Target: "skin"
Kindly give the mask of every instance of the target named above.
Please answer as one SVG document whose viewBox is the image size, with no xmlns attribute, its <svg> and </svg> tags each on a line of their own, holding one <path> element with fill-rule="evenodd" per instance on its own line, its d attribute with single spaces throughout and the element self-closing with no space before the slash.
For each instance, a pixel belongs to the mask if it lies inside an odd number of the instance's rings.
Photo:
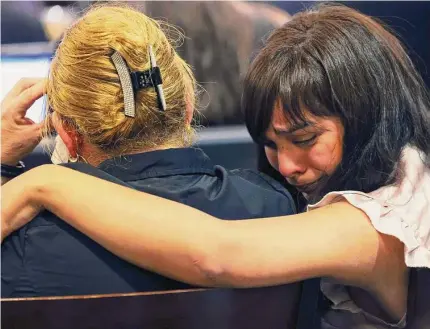
<svg viewBox="0 0 430 329">
<path fill-rule="evenodd" d="M 39 98 L 44 94 L 46 87 L 46 79 L 27 78 L 19 81 L 5 97 L 1 104 L 1 131 L 3 137 L 9 137 L 1 139 L 1 146 L 2 164 L 15 165 L 27 154 L 31 152 L 37 145 L 40 141 L 42 124 L 36 124 L 30 119 L 25 117 L 28 108 Z"/>
<path fill-rule="evenodd" d="M 41 134 L 42 124 L 36 124 L 30 119 L 25 117 L 28 108 L 39 98 L 43 95 L 46 89 L 46 79 L 26 78 L 20 80 L 5 97 L 1 104 L 1 163 L 7 165 L 14 166 L 37 146 L 41 139 Z M 1 185 L 5 184 L 10 179 L 6 177 L 1 177 Z"/>
<path fill-rule="evenodd" d="M 52 124 L 54 128 L 63 141 L 67 148 L 71 157 L 87 162 L 93 166 L 97 166 L 104 161 L 111 157 L 95 145 L 89 143 L 85 137 L 72 128 L 63 123 L 59 118 L 59 115 L 54 110 L 52 114 Z M 183 145 L 171 144 L 164 145 L 161 145 L 155 149 L 148 150 L 148 149 L 138 151 L 138 153 L 171 148 L 178 147 L 183 147 Z M 186 124 L 190 127 L 193 115 L 193 108 L 189 106 L 185 109 L 187 113 L 186 118 Z"/>
<path fill-rule="evenodd" d="M 311 192 L 313 184 L 325 175 L 329 175 L 333 173 L 340 162 L 342 158 L 342 147 L 344 131 L 343 126 L 338 118 L 331 117 L 325 118 L 311 116 L 308 111 L 306 115 L 308 122 L 307 126 L 292 124 L 285 114 L 282 106 L 278 103 L 275 107 L 271 124 L 266 133 L 265 151 L 268 160 L 271 165 L 284 176 L 288 183 L 295 186 L 304 193 Z"/>
<path fill-rule="evenodd" d="M 187 206 L 120 186 L 62 167 L 51 165 L 44 165 L 27 172 L 2 186 L 2 240 L 9 234 L 31 220 L 41 209 L 46 208 L 115 254 L 139 266 L 182 281 L 203 286 L 246 287 L 266 286 L 294 282 L 313 277 L 330 277 L 350 286 L 366 290 L 369 295 L 381 305 L 383 309 L 392 319 L 399 320 L 405 314 L 406 308 L 408 275 L 404 259 L 404 246 L 398 239 L 376 232 L 365 213 L 343 201 L 306 213 L 285 217 L 232 221 L 222 221 Z M 278 147 L 277 161 L 279 168 L 284 168 L 280 158 L 289 157 L 288 147 L 299 154 L 294 162 L 294 171 L 285 165 L 287 179 L 299 183 L 310 181 L 335 167 L 336 161 L 327 161 L 342 156 L 335 150 L 327 158 L 323 156 L 323 149 L 337 149 L 341 134 L 340 126 L 333 119 L 325 119 L 319 123 L 326 128 L 312 147 L 302 149 L 293 149 L 292 142 L 268 131 L 267 135 Z M 286 122 L 281 123 L 274 115 L 273 128 L 286 128 Z M 119 217 L 128 219 L 118 221 Z"/>
</svg>

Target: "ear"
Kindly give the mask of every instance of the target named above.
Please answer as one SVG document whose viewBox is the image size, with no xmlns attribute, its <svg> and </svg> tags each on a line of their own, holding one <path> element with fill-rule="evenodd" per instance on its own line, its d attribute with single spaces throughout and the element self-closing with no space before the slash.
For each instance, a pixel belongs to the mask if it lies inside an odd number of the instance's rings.
<svg viewBox="0 0 430 329">
<path fill-rule="evenodd" d="M 67 148 L 69 152 L 70 156 L 76 158 L 78 155 L 78 149 L 81 142 L 81 137 L 76 131 L 76 130 L 63 124 L 56 113 L 54 111 L 52 118 L 52 123 L 56 131 L 63 141 Z"/>
<path fill-rule="evenodd" d="M 192 101 L 188 101 L 186 107 L 186 123 L 187 125 L 191 125 L 194 113 L 194 102 Z"/>
</svg>

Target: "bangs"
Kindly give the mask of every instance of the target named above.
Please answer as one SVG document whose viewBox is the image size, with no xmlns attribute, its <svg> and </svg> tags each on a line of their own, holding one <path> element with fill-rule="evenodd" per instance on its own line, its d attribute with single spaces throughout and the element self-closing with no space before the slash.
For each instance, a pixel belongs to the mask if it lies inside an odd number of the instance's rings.
<svg viewBox="0 0 430 329">
<path fill-rule="evenodd" d="M 275 107 L 279 101 L 282 105 L 286 120 L 292 125 L 301 125 L 309 122 L 309 114 L 320 117 L 333 115 L 334 107 L 334 98 L 331 86 L 323 66 L 313 57 L 300 49 L 293 49 L 288 56 L 279 56 L 280 52 L 275 52 L 274 56 L 266 56 L 267 48 L 263 50 L 251 65 L 244 82 L 244 91 L 242 101 L 242 106 L 245 117 L 246 125 L 254 141 L 259 144 L 265 139 L 265 134 L 270 125 Z"/>
<path fill-rule="evenodd" d="M 279 79 L 274 74 L 274 66 L 266 58 L 264 48 L 252 63 L 244 80 L 244 88 L 242 96 L 242 108 L 246 125 L 251 136 L 256 143 L 260 144 L 265 132 L 270 124 L 274 108 L 279 92 Z"/>
</svg>

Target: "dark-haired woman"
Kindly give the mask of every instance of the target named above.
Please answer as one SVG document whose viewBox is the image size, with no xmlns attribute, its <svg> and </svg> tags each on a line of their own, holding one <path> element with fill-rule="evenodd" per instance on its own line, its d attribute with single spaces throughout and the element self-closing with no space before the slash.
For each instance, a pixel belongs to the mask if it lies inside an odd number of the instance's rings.
<svg viewBox="0 0 430 329">
<path fill-rule="evenodd" d="M 186 282 L 208 286 L 254 287 L 281 284 L 313 277 L 323 277 L 321 289 L 333 306 L 322 318 L 323 328 L 402 328 L 406 326 L 408 279 L 408 267 L 430 267 L 430 131 L 429 98 L 421 79 L 399 41 L 376 21 L 349 8 L 337 5 L 320 7 L 294 16 L 292 20 L 272 33 L 265 46 L 253 62 L 246 78 L 243 99 L 248 129 L 256 142 L 265 148 L 268 161 L 286 180 L 307 198 L 309 212 L 289 217 L 225 222 L 188 207 L 101 181 L 64 168 L 36 168 L 5 185 L 7 196 L 2 205 L 3 235 L 29 220 L 41 207 L 45 207 L 116 254 L 138 265 Z"/>
</svg>

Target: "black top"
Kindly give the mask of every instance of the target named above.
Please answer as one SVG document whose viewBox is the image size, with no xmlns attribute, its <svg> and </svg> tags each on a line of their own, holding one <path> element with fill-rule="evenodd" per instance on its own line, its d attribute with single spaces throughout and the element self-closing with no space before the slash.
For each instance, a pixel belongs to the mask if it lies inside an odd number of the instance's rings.
<svg viewBox="0 0 430 329">
<path fill-rule="evenodd" d="M 191 287 L 139 268 L 120 259 L 49 212 L 45 210 L 27 225 L 4 240 L 1 250 L 2 254 L 2 297 L 15 297 L 95 294 L 178 289 Z M 296 210 L 290 195 L 279 183 L 264 175 L 250 170 L 239 170 L 229 171 L 222 167 L 214 165 L 201 149 L 189 148 L 149 152 L 111 159 L 104 162 L 97 168 L 82 163 L 68 164 L 66 166 L 97 177 L 189 205 L 219 218 L 232 220 L 293 214 Z M 195 234 L 199 234 L 197 226 Z"/>
</svg>

